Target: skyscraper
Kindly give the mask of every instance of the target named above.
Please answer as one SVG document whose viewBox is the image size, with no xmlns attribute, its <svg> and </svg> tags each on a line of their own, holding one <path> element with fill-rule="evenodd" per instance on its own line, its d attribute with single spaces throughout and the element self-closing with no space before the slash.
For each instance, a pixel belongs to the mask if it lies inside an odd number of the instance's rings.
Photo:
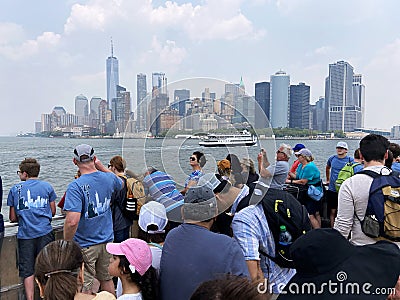
<svg viewBox="0 0 400 300">
<path fill-rule="evenodd" d="M 289 122 L 288 118 L 289 112 L 289 94 L 290 80 L 290 76 L 283 71 L 279 71 L 272 75 L 270 79 L 271 85 L 271 89 L 270 93 L 271 97 L 270 118 L 271 126 L 274 128 L 284 128 L 288 127 Z"/>
<path fill-rule="evenodd" d="M 78 125 L 87 125 L 88 121 L 88 99 L 83 95 L 81 94 L 75 97 L 75 114 L 78 118 Z"/>
<path fill-rule="evenodd" d="M 268 82 L 260 82 L 255 84 L 255 99 L 258 104 L 261 108 L 261 110 L 257 109 L 255 111 L 255 128 L 265 128 L 269 126 L 270 106 L 270 83 Z"/>
<path fill-rule="evenodd" d="M 165 75 L 165 73 L 159 72 L 155 72 L 157 73 L 152 73 L 152 93 L 153 97 L 154 97 L 160 94 L 167 94 L 167 79 Z"/>
<path fill-rule="evenodd" d="M 353 79 L 353 103 L 361 108 L 361 127 L 365 128 L 364 127 L 365 111 L 365 87 L 363 83 L 362 82 L 362 75 L 360 74 L 354 74 Z"/>
<path fill-rule="evenodd" d="M 138 131 L 145 131 L 147 128 L 147 101 L 145 101 L 147 94 L 147 84 L 146 75 L 141 73 L 137 75 L 137 108 L 136 112 L 137 128 Z"/>
<path fill-rule="evenodd" d="M 362 119 L 362 114 L 360 104 L 360 99 L 356 97 L 353 97 L 353 78 L 354 74 L 353 67 L 348 62 L 342 61 L 338 61 L 337 63 L 329 64 L 329 76 L 327 77 L 325 89 L 325 96 L 327 107 L 327 117 L 328 130 L 340 130 L 346 132 L 350 132 L 357 128 L 361 127 Z"/>
<path fill-rule="evenodd" d="M 185 117 L 186 109 L 186 104 L 190 99 L 190 90 L 184 89 L 180 89 L 178 90 L 174 90 L 174 99 L 173 103 L 172 108 L 176 108 L 178 111 L 179 116 L 183 117 L 184 115 Z"/>
<path fill-rule="evenodd" d="M 310 87 L 303 83 L 302 82 L 297 85 L 290 85 L 290 90 L 289 101 L 290 105 L 289 114 L 289 127 L 292 128 L 309 129 L 310 125 Z"/>
<path fill-rule="evenodd" d="M 111 104 L 113 99 L 117 97 L 117 85 L 119 85 L 119 71 L 118 60 L 113 54 L 113 44 L 111 39 L 111 56 L 108 57 L 106 61 L 106 65 L 107 95 L 107 101 L 109 108 L 111 108 Z"/>
</svg>

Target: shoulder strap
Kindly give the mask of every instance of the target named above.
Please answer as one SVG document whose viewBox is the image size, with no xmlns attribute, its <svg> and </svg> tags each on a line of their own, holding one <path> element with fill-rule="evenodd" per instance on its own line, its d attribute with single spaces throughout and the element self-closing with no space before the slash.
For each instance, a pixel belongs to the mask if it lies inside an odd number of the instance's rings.
<svg viewBox="0 0 400 300">
<path fill-rule="evenodd" d="M 375 179 L 376 178 L 380 176 L 381 175 L 375 172 L 370 170 L 362 170 L 356 174 L 364 174 L 369 176 Z"/>
<path fill-rule="evenodd" d="M 157 243 L 151 242 L 150 242 L 147 244 L 158 248 L 162 250 L 163 248 L 163 246 Z"/>
</svg>

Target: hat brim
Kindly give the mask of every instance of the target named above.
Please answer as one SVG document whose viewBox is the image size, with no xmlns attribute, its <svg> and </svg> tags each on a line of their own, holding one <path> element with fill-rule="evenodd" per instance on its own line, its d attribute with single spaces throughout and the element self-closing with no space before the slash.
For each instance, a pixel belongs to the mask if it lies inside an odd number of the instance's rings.
<svg viewBox="0 0 400 300">
<path fill-rule="evenodd" d="M 120 245 L 122 245 L 119 243 L 107 243 L 106 246 L 107 253 L 108 252 L 113 255 L 125 255 L 122 250 Z"/>
</svg>

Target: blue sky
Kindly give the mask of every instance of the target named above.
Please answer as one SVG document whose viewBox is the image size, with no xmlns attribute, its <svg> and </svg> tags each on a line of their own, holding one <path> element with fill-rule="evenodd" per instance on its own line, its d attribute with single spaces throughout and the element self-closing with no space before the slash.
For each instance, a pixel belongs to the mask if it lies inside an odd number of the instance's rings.
<svg viewBox="0 0 400 300">
<path fill-rule="evenodd" d="M 0 80 L 1 102 L 0 135 L 8 135 L 20 132 L 33 131 L 34 122 L 40 120 L 41 113 L 50 113 L 54 106 L 64 106 L 69 113 L 74 111 L 74 97 L 81 93 L 90 98 L 94 96 L 106 97 L 105 70 L 105 60 L 110 52 L 110 36 L 114 39 L 115 53 L 120 63 L 120 84 L 130 90 L 136 102 L 136 73 L 147 73 L 149 86 L 152 72 L 165 72 L 170 82 L 196 77 L 208 77 L 231 82 L 239 82 L 242 75 L 248 94 L 254 95 L 254 82 L 269 81 L 271 75 L 281 69 L 290 75 L 292 84 L 303 82 L 311 86 L 311 103 L 324 94 L 324 81 L 328 73 L 328 65 L 339 60 L 346 60 L 353 66 L 356 73 L 361 73 L 366 87 L 366 127 L 388 129 L 400 123 L 398 110 L 394 109 L 398 96 L 396 80 L 400 77 L 400 20 L 396 14 L 400 11 L 400 1 L 370 1 L 266 0 L 164 1 L 138 0 L 113 0 L 66 1 L 42 0 L 29 1 L 17 0 L 0 0 Z"/>
</svg>

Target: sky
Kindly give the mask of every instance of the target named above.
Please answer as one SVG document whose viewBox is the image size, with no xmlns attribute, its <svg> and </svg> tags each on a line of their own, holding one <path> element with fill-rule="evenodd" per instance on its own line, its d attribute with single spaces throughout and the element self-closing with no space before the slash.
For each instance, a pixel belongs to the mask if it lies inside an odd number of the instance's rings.
<svg viewBox="0 0 400 300">
<path fill-rule="evenodd" d="M 110 37 L 114 44 L 114 54 L 119 60 L 120 84 L 131 91 L 132 99 L 136 103 L 136 74 L 146 73 L 149 87 L 152 72 L 165 72 L 169 82 L 179 81 L 190 78 L 205 77 L 239 84 L 242 75 L 247 94 L 254 95 L 254 82 L 269 81 L 271 75 L 281 69 L 290 75 L 291 85 L 303 82 L 311 86 L 311 103 L 315 103 L 324 93 L 324 84 L 329 64 L 342 60 L 349 62 L 354 68 L 355 73 L 362 73 L 366 91 L 366 107 L 365 126 L 369 128 L 389 129 L 394 125 L 400 125 L 400 111 L 395 108 L 399 95 L 396 82 L 400 77 L 400 26 L 400 0 L 226 0 L 180 1 L 136 0 L 90 0 L 86 1 L 68 0 L 0 0 L 0 93 L 1 103 L 0 136 L 14 135 L 21 132 L 34 132 L 34 121 L 40 121 L 41 113 L 50 113 L 55 106 L 63 106 L 69 113 L 74 113 L 74 97 L 82 93 L 89 99 L 94 96 L 106 97 L 106 59 L 110 54 Z"/>
</svg>

